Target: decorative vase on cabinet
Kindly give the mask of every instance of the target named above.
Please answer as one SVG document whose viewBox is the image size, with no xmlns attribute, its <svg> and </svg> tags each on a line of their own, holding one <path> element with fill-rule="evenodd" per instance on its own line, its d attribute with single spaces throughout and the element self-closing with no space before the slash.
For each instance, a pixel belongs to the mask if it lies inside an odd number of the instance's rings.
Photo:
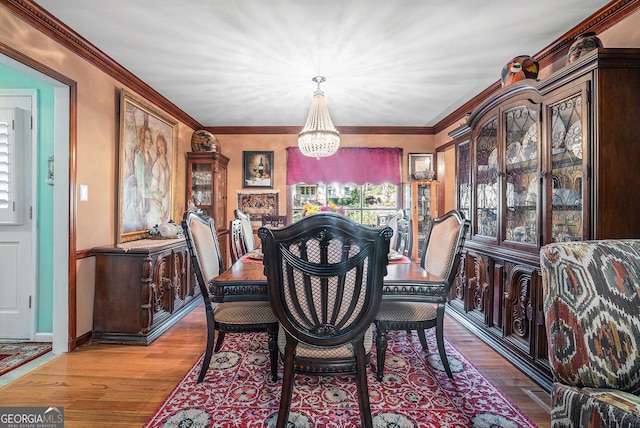
<svg viewBox="0 0 640 428">
<path fill-rule="evenodd" d="M 597 37 L 595 32 L 587 32 L 577 36 L 572 44 L 569 49 L 566 62 L 568 64 L 576 60 L 591 50 L 603 47 L 601 40 Z"/>
<path fill-rule="evenodd" d="M 405 182 L 403 200 L 403 209 L 410 214 L 412 222 L 413 247 L 411 257 L 414 260 L 419 260 L 422 256 L 423 247 L 426 236 L 426 230 L 429 219 L 437 216 L 437 181 L 423 180 Z"/>
<path fill-rule="evenodd" d="M 187 161 L 186 206 L 194 206 L 206 217 L 213 217 L 219 240 L 222 260 L 227 263 L 227 237 L 228 233 L 227 208 L 227 172 L 229 159 L 218 152 L 211 151 L 207 152 L 186 152 Z"/>
</svg>

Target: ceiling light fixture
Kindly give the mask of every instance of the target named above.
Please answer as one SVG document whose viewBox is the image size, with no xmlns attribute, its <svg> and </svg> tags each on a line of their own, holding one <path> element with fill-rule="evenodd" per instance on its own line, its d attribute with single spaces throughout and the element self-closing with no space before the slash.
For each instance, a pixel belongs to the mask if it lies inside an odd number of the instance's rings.
<svg viewBox="0 0 640 428">
<path fill-rule="evenodd" d="M 324 92 L 320 90 L 320 84 L 326 80 L 324 76 L 316 76 L 311 80 L 317 83 L 317 88 L 313 95 L 313 98 L 308 118 L 304 127 L 298 135 L 298 145 L 303 155 L 319 159 L 322 157 L 332 156 L 338 149 L 340 144 L 340 138 L 339 133 L 333 124 L 328 111 L 324 96 Z"/>
</svg>

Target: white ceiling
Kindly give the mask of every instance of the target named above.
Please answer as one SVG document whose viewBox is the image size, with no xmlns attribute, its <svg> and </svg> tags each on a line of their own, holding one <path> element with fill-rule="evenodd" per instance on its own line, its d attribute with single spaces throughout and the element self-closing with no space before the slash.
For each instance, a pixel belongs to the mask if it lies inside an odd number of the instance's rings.
<svg viewBox="0 0 640 428">
<path fill-rule="evenodd" d="M 304 126 L 315 85 L 311 79 L 321 74 L 328 79 L 322 86 L 334 124 L 339 126 L 431 126 L 499 79 L 503 65 L 518 54 L 534 55 L 609 2 L 601 0 L 544 0 L 528 1 L 494 0 L 136 0 L 36 0 L 41 6 L 205 126 Z"/>
</svg>

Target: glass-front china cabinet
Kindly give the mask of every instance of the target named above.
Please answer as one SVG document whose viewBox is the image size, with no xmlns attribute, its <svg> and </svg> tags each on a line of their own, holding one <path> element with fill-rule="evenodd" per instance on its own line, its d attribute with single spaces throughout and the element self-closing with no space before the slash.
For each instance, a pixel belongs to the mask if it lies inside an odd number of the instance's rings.
<svg viewBox="0 0 640 428">
<path fill-rule="evenodd" d="M 413 241 L 411 258 L 416 261 L 421 259 L 429 219 L 437 216 L 437 190 L 438 182 L 430 180 L 417 180 L 404 183 L 403 208 L 405 214 L 411 218 Z"/>
<path fill-rule="evenodd" d="M 219 241 L 222 259 L 225 263 L 227 259 L 227 239 L 229 224 L 227 217 L 227 173 L 229 158 L 217 152 L 186 152 L 187 166 L 186 171 L 187 175 L 186 196 L 187 203 L 191 202 L 204 217 L 213 217 Z"/>
<path fill-rule="evenodd" d="M 452 285 L 450 313 L 476 330 L 485 341 L 516 364 L 536 382 L 549 390 L 552 380 L 548 363 L 539 260 L 540 248 L 549 243 L 598 239 L 640 238 L 640 224 L 637 220 L 640 200 L 628 191 L 640 182 L 640 159 L 637 154 L 640 130 L 635 118 L 640 110 L 640 49 L 597 49 L 539 81 L 529 79 L 504 87 L 482 102 L 460 127 L 450 133 L 456 148 L 456 207 L 470 219 L 471 227 L 456 280 Z"/>
</svg>

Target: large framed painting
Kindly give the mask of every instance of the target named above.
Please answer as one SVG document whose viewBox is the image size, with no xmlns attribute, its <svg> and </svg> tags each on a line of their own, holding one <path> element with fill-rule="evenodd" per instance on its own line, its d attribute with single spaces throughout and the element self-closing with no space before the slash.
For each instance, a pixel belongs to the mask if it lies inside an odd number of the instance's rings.
<svg viewBox="0 0 640 428">
<path fill-rule="evenodd" d="M 145 101 L 122 89 L 120 96 L 120 120 L 118 186 L 116 242 L 120 243 L 145 238 L 152 227 L 168 221 L 172 218 L 174 197 L 173 196 L 178 130 L 178 125 L 175 120 Z"/>
<path fill-rule="evenodd" d="M 243 188 L 273 188 L 273 167 L 274 151 L 243 151 Z"/>
</svg>

